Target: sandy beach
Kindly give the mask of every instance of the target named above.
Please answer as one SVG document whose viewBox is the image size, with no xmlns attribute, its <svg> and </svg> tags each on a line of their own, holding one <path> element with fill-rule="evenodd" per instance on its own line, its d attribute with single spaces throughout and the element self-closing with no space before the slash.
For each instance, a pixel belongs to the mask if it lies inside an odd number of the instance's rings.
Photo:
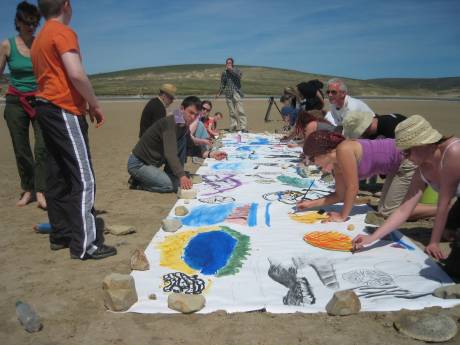
<svg viewBox="0 0 460 345">
<path fill-rule="evenodd" d="M 126 164 L 129 153 L 137 141 L 140 115 L 147 100 L 134 101 L 103 101 L 102 106 L 106 116 L 106 124 L 100 129 L 90 128 L 91 151 L 97 182 L 96 209 L 101 212 L 106 224 L 133 225 L 138 231 L 134 234 L 118 237 L 106 234 L 106 242 L 117 247 L 118 255 L 99 261 L 70 260 L 68 250 L 54 252 L 49 249 L 48 236 L 34 233 L 33 224 L 47 222 L 47 214 L 33 204 L 18 209 L 15 205 L 20 193 L 20 186 L 10 138 L 5 122 L 0 123 L 0 161 L 2 176 L 0 180 L 0 266 L 0 344 L 33 344 L 37 345 L 72 344 L 292 344 L 384 344 L 408 345 L 421 343 L 397 332 L 392 326 L 396 313 L 362 313 L 347 317 L 331 317 L 324 314 L 291 314 L 279 315 L 259 312 L 228 314 L 223 311 L 205 315 L 148 315 L 106 312 L 103 304 L 101 287 L 103 276 L 113 272 L 128 274 L 130 254 L 137 248 L 145 248 L 176 200 L 176 194 L 160 194 L 128 190 Z M 444 134 L 460 136 L 460 102 L 445 101 L 383 100 L 368 100 L 368 104 L 380 115 L 394 112 L 407 115 L 419 114 L 425 117 Z M 265 124 L 264 117 L 268 104 L 267 100 L 246 100 L 245 107 L 248 115 L 250 131 L 272 132 L 283 127 L 277 110 L 273 107 L 271 116 L 274 121 Z M 40 333 L 27 334 L 18 323 L 15 312 L 15 300 L 23 300 L 33 305 L 43 319 L 44 328 Z M 226 103 L 219 99 L 212 110 L 224 112 L 224 119 L 218 127 L 225 128 L 229 126 Z M 460 306 L 445 311 L 457 319 L 460 315 Z M 447 344 L 460 344 L 459 334 Z M 188 170 L 194 171 L 198 166 L 188 163 Z M 0 105 L 2 115 L 4 106 Z"/>
</svg>

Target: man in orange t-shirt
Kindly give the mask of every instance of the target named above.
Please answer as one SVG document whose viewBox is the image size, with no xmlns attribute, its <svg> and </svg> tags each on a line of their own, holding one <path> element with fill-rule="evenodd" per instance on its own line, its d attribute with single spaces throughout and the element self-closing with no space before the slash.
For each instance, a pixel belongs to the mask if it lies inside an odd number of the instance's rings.
<svg viewBox="0 0 460 345">
<path fill-rule="evenodd" d="M 53 251 L 69 247 L 71 259 L 100 259 L 117 254 L 115 247 L 104 245 L 103 230 L 100 226 L 96 230 L 96 222 L 94 206 L 95 190 L 95 179 L 89 150 L 88 127 L 85 116 L 88 104 L 91 123 L 96 119 L 96 127 L 100 127 L 104 122 L 104 116 L 89 80 L 82 65 L 77 35 L 68 25 L 72 16 L 72 8 L 69 0 L 38 0 L 39 10 L 47 21 L 34 41 L 31 51 L 32 63 L 38 86 L 36 111 L 38 119 L 49 154 L 47 190 L 46 195 L 48 203 L 48 215 L 52 230 L 50 234 L 50 246 Z"/>
</svg>

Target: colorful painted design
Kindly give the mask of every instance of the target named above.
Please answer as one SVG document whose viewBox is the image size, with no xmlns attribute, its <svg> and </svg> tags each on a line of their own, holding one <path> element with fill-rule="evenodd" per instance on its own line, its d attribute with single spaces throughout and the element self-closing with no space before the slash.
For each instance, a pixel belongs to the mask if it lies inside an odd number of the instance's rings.
<svg viewBox="0 0 460 345">
<path fill-rule="evenodd" d="M 394 233 L 390 233 L 390 237 L 394 244 L 390 245 L 395 248 L 406 249 L 414 252 L 415 248 L 404 241 Z"/>
<path fill-rule="evenodd" d="M 267 145 L 269 144 L 269 140 L 268 138 L 260 137 L 256 137 L 255 139 L 248 143 L 251 145 Z"/>
<path fill-rule="evenodd" d="M 283 175 L 277 176 L 277 180 L 282 183 L 293 187 L 302 188 L 310 188 L 314 186 L 314 180 L 296 177 L 292 177 Z"/>
<path fill-rule="evenodd" d="M 348 236 L 339 232 L 333 231 L 316 231 L 308 233 L 304 236 L 304 241 L 313 246 L 321 248 L 321 249 L 337 251 L 350 251 L 352 248 L 352 239 Z"/>
<path fill-rule="evenodd" d="M 312 224 L 317 222 L 323 220 L 327 219 L 329 217 L 326 213 L 322 214 L 319 213 L 315 211 L 306 211 L 308 212 L 294 213 L 289 214 L 289 217 L 293 220 L 301 223 L 308 224 Z"/>
<path fill-rule="evenodd" d="M 245 145 L 237 147 L 236 151 L 240 151 L 249 152 L 255 151 L 257 148 L 256 146 Z"/>
<path fill-rule="evenodd" d="M 181 219 L 182 224 L 189 226 L 203 226 L 212 225 L 224 222 L 228 222 L 246 226 L 253 227 L 257 225 L 257 213 L 258 205 L 257 203 L 245 204 L 238 206 L 233 203 L 224 203 L 226 204 L 208 205 L 201 205 L 192 209 L 189 214 L 182 218 Z"/>
<path fill-rule="evenodd" d="M 271 221 L 270 210 L 271 202 L 270 202 L 266 204 L 265 211 L 265 225 L 269 227 L 271 227 Z"/>
<path fill-rule="evenodd" d="M 236 172 L 241 170 L 245 167 L 243 163 L 244 162 L 221 162 L 214 164 L 210 167 L 215 171 L 234 171 Z"/>
<path fill-rule="evenodd" d="M 217 277 L 233 275 L 239 272 L 250 251 L 250 241 L 249 237 L 225 226 L 217 226 L 219 227 L 204 228 L 177 233 L 167 237 L 158 247 L 160 251 L 160 265 L 189 275 L 193 275 L 199 272 L 204 275 L 213 275 Z"/>
<path fill-rule="evenodd" d="M 213 195 L 215 196 L 212 196 L 204 198 L 199 198 L 198 200 L 203 203 L 212 204 L 219 204 L 233 202 L 237 199 L 234 199 L 236 198 L 223 196 L 217 195 Z"/>
<path fill-rule="evenodd" d="M 202 175 L 204 185 L 202 189 L 203 193 L 201 194 L 204 196 L 213 195 L 225 192 L 236 188 L 241 186 L 243 184 L 239 180 L 234 177 L 234 175 Z"/>
<path fill-rule="evenodd" d="M 281 191 L 268 193 L 263 195 L 263 198 L 268 201 L 278 201 L 287 204 L 294 204 L 303 197 L 304 194 L 298 191 L 287 190 L 285 191 Z"/>
</svg>

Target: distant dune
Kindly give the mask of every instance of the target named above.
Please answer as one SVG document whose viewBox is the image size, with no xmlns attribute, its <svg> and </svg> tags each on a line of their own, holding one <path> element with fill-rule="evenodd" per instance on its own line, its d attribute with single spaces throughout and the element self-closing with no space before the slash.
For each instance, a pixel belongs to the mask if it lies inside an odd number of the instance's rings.
<svg viewBox="0 0 460 345">
<path fill-rule="evenodd" d="M 132 69 L 92 75 L 90 77 L 97 94 L 106 96 L 110 95 L 117 96 L 153 95 L 157 93 L 160 85 L 166 82 L 177 84 L 179 95 L 212 95 L 217 92 L 220 82 L 220 75 L 223 69 L 223 65 L 213 64 L 193 64 L 189 65 L 177 65 Z M 350 90 L 350 94 L 357 96 L 409 97 L 444 98 L 460 98 L 460 77 L 449 77 L 447 78 L 388 78 L 363 80 L 344 78 Z M 308 73 L 284 69 L 253 66 L 239 66 L 243 73 L 243 90 L 246 95 L 279 96 L 285 87 L 295 85 L 302 81 L 307 81 L 315 78 L 325 81 L 335 76 Z M 1 90 L 6 91 L 6 85 L 0 83 Z"/>
<path fill-rule="evenodd" d="M 166 82 L 174 83 L 178 88 L 179 95 L 210 95 L 215 94 L 218 89 L 223 66 L 215 64 L 197 64 L 193 65 L 178 65 L 133 69 L 92 75 L 91 79 L 98 95 L 152 95 L 157 93 L 160 85 Z M 358 96 L 437 97 L 460 98 L 460 77 L 453 77 L 449 78 L 418 79 L 408 78 L 392 78 L 363 80 L 344 78 L 350 90 L 350 94 Z M 302 81 L 306 81 L 317 78 L 326 81 L 335 76 L 308 73 L 292 70 L 253 66 L 239 66 L 243 73 L 243 90 L 246 95 L 280 95 L 284 87 L 294 85 Z"/>
</svg>

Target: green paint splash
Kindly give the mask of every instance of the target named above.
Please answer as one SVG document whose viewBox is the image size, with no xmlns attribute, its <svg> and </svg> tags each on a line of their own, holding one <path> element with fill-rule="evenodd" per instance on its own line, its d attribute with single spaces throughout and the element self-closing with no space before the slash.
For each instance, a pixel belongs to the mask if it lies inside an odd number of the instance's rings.
<svg viewBox="0 0 460 345">
<path fill-rule="evenodd" d="M 229 275 L 233 275 L 239 272 L 243 264 L 249 254 L 250 248 L 250 240 L 249 236 L 240 233 L 230 228 L 225 226 L 221 226 L 221 230 L 225 232 L 236 239 L 238 243 L 234 249 L 232 254 L 226 266 L 221 269 L 216 273 L 216 277 L 219 277 Z"/>
<path fill-rule="evenodd" d="M 277 175 L 277 180 L 284 184 L 299 188 L 309 188 L 312 183 L 312 180 L 303 178 L 293 177 L 282 175 L 278 176 Z"/>
</svg>

